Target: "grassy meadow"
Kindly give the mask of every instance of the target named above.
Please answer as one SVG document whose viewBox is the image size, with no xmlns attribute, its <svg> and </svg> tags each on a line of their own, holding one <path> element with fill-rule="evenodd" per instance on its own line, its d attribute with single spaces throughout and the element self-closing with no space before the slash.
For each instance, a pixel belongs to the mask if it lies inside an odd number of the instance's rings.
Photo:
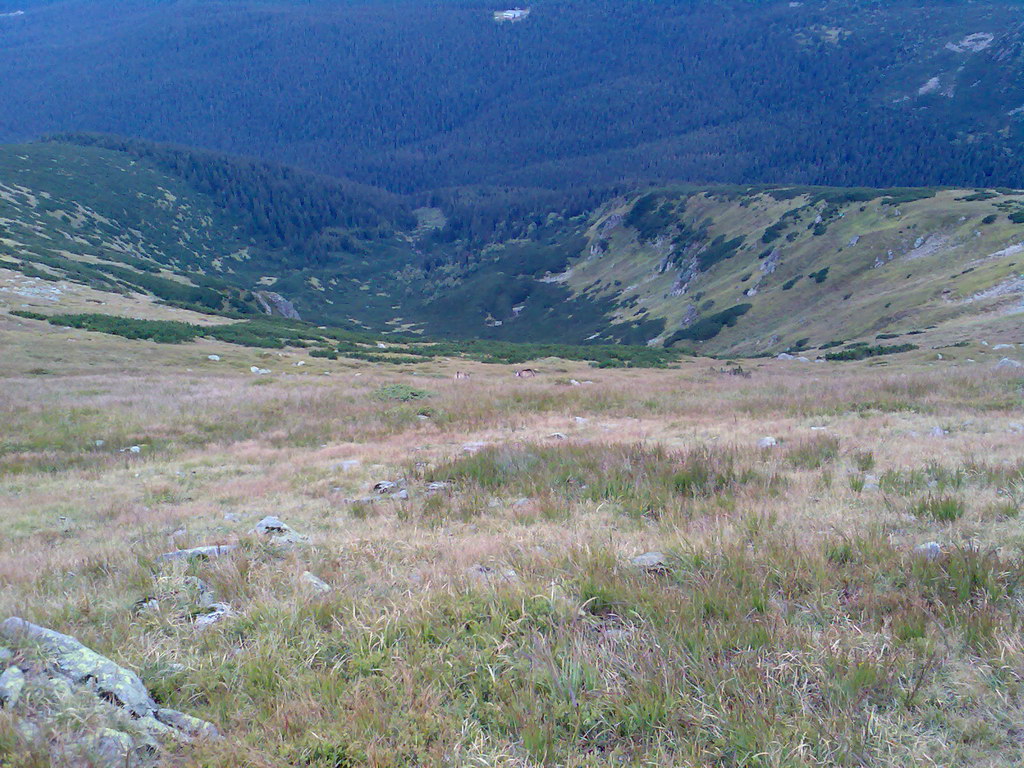
<svg viewBox="0 0 1024 768">
<path fill-rule="evenodd" d="M 311 359 L 300 350 L 260 351 L 209 341 L 170 346 L 30 323 L 0 315 L 0 619 L 15 615 L 68 634 L 139 674 L 160 703 L 217 723 L 225 739 L 168 748 L 165 765 L 213 768 L 397 766 L 735 766 L 1017 766 L 1024 760 L 1024 526 L 1024 382 L 1018 372 L 917 358 L 847 363 L 741 362 L 749 377 L 720 361 L 689 358 L 666 370 L 590 369 L 585 363 L 541 360 L 536 378 L 516 379 L 510 366 L 436 360 L 413 367 Z M 20 768 L 49 765 L 46 749 L 19 738 L 14 711 L 0 711 L 0 764 Z M 197 627 L 196 577 L 232 610 L 212 626 Z M 284 547 L 250 532 L 266 515 L 275 515 L 309 540 Z M 227 557 L 159 564 L 161 552 L 208 544 L 239 544 Z M 45 734 L 55 741 L 89 725 L 71 712 Z M 634 556 L 661 552 L 651 568 L 632 564 Z M 328 593 L 310 588 L 306 571 L 330 585 Z M 942 550 L 932 558 L 915 549 L 931 541 Z"/>
</svg>

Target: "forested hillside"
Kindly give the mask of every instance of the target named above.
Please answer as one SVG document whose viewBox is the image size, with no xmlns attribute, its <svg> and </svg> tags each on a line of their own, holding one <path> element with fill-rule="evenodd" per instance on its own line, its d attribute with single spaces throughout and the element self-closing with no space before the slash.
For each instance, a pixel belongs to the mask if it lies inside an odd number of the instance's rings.
<svg viewBox="0 0 1024 768">
<path fill-rule="evenodd" d="M 0 277 L 0 303 L 19 310 L 17 296 L 50 296 L 56 306 L 70 284 L 112 295 L 142 295 L 153 303 L 242 318 L 273 312 L 357 330 L 467 339 L 598 344 L 625 342 L 714 354 L 862 354 L 859 344 L 899 339 L 886 347 L 956 341 L 1018 327 L 1024 307 L 1024 194 L 1010 189 L 889 189 L 676 185 L 605 196 L 585 209 L 555 207 L 559 194 L 529 196 L 517 201 L 513 192 L 478 189 L 438 196 L 436 206 L 279 166 L 130 141 L 119 150 L 94 145 L 46 142 L 0 148 Z M 474 210 L 497 210 L 504 199 L 518 205 L 503 223 L 483 217 L 490 239 L 473 236 Z"/>
<path fill-rule="evenodd" d="M 1019 2 L 915 0 L 792 3 L 772 0 L 539 0 L 523 22 L 497 25 L 491 15 L 502 6 L 471 0 L 416 0 L 160 2 L 86 0 L 24 1 L 21 16 L 0 17 L 0 141 L 27 140 L 55 131 L 102 132 L 228 151 L 406 193 L 470 186 L 578 190 L 636 179 L 886 186 L 927 185 L 1022 185 L 1021 7 Z"/>
</svg>

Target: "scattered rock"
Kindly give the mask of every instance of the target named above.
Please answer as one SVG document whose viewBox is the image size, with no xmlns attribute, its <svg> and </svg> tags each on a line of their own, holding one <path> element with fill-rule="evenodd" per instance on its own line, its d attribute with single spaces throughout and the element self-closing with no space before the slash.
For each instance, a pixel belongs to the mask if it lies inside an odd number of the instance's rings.
<svg viewBox="0 0 1024 768">
<path fill-rule="evenodd" d="M 224 513 L 224 520 L 228 522 L 239 522 L 243 516 L 237 513 Z"/>
<path fill-rule="evenodd" d="M 285 523 L 275 516 L 267 516 L 258 522 L 251 532 L 269 539 L 273 544 L 280 545 L 295 544 L 308 541 L 308 537 L 298 533 Z"/>
<path fill-rule="evenodd" d="M 1010 358 L 1004 357 L 995 366 L 997 370 L 1015 370 L 1024 368 L 1024 364 Z"/>
<path fill-rule="evenodd" d="M 264 369 L 257 366 L 251 366 L 250 370 L 252 374 L 259 375 L 266 375 L 272 372 L 268 369 Z"/>
<path fill-rule="evenodd" d="M 132 446 L 120 449 L 120 452 L 125 453 L 139 454 L 141 451 L 141 446 L 137 445 Z"/>
<path fill-rule="evenodd" d="M 934 541 L 932 541 L 915 547 L 914 553 L 929 561 L 933 561 L 939 558 L 942 553 L 942 548 L 940 544 Z"/>
<path fill-rule="evenodd" d="M 186 560 L 195 558 L 204 559 L 221 556 L 237 549 L 237 545 L 224 544 L 226 545 L 213 545 L 201 546 L 173 551 L 159 555 L 157 559 L 161 561 Z"/>
<path fill-rule="evenodd" d="M 574 379 L 570 379 L 570 385 L 574 387 L 578 387 L 582 385 L 580 381 Z"/>
<path fill-rule="evenodd" d="M 310 587 L 315 593 L 324 594 L 330 592 L 333 588 L 327 583 L 319 578 L 310 571 L 305 571 L 301 577 L 303 583 Z"/>
<path fill-rule="evenodd" d="M 6 648 L 0 646 L 0 664 L 5 664 L 10 661 L 13 657 L 13 652 Z"/>
<path fill-rule="evenodd" d="M 12 708 L 16 706 L 20 698 L 23 689 L 25 685 L 25 675 L 17 666 L 11 666 L 4 671 L 0 676 L 0 708 Z"/>
<path fill-rule="evenodd" d="M 198 604 L 202 607 L 206 608 L 214 604 L 216 601 L 215 591 L 206 582 L 199 578 L 189 576 L 184 579 L 185 584 L 191 586 L 198 595 Z"/>
<path fill-rule="evenodd" d="M 787 353 L 780 353 L 776 359 L 778 360 L 789 361 L 797 359 L 795 356 Z"/>
<path fill-rule="evenodd" d="M 864 478 L 863 490 L 879 490 L 879 478 L 875 475 L 867 474 Z"/>
<path fill-rule="evenodd" d="M 447 481 L 435 481 L 429 483 L 426 488 L 428 492 L 437 492 L 447 490 L 451 488 L 451 483 Z"/>
<path fill-rule="evenodd" d="M 549 435 L 548 436 L 549 439 L 562 440 L 568 439 L 564 433 L 556 432 Z"/>
<path fill-rule="evenodd" d="M 396 482 L 388 481 L 380 481 L 373 486 L 373 490 L 380 494 L 394 493 L 398 489 L 398 485 Z"/>
<path fill-rule="evenodd" d="M 217 362 L 221 360 L 220 356 L 215 354 L 212 354 L 207 356 L 207 360 Z"/>
<path fill-rule="evenodd" d="M 589 420 L 588 418 L 582 417 L 577 416 L 573 418 L 575 423 L 580 425 L 587 424 Z"/>
<path fill-rule="evenodd" d="M 761 438 L 758 442 L 758 448 L 766 448 L 775 447 L 777 444 L 777 439 L 773 437 L 770 436 Z"/>
<path fill-rule="evenodd" d="M 475 564 L 466 570 L 466 575 L 475 580 L 489 583 L 495 581 L 499 582 L 514 583 L 519 581 L 518 576 L 514 570 L 510 568 L 493 567 L 481 564 Z"/>
<path fill-rule="evenodd" d="M 234 612 L 228 603 L 212 603 L 206 607 L 206 612 L 196 616 L 194 620 L 195 626 L 199 628 L 206 628 L 225 619 L 234 613 Z"/>
<path fill-rule="evenodd" d="M 991 348 L 995 351 L 1008 350 L 1014 350 L 1016 345 L 1012 344 L 1001 343 L 994 346 Z"/>
<path fill-rule="evenodd" d="M 630 563 L 634 566 L 650 572 L 659 572 L 668 570 L 668 558 L 663 552 L 653 551 L 633 557 Z"/>
<path fill-rule="evenodd" d="M 943 437 L 947 435 L 948 431 L 938 426 L 934 426 L 930 432 L 931 437 Z"/>
</svg>

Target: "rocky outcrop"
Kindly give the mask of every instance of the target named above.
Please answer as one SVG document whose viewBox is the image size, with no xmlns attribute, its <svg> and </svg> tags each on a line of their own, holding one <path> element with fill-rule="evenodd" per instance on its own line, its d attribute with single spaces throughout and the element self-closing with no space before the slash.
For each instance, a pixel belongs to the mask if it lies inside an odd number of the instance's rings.
<svg viewBox="0 0 1024 768">
<path fill-rule="evenodd" d="M 299 313 L 292 302 L 286 299 L 278 293 L 267 291 L 256 291 L 254 295 L 262 310 L 268 315 L 275 315 L 289 319 L 300 320 L 302 319 Z"/>
<path fill-rule="evenodd" d="M 0 676 L 0 703 L 14 714 L 16 731 L 27 741 L 40 740 L 43 733 L 61 731 L 65 737 L 50 743 L 53 765 L 77 765 L 84 759 L 94 766 L 147 766 L 156 764 L 164 744 L 186 742 L 196 738 L 216 739 L 221 735 L 215 726 L 201 719 L 158 705 L 137 674 L 82 644 L 75 638 L 12 616 L 0 624 L 0 636 L 21 652 L 11 655 L 16 662 Z"/>
</svg>

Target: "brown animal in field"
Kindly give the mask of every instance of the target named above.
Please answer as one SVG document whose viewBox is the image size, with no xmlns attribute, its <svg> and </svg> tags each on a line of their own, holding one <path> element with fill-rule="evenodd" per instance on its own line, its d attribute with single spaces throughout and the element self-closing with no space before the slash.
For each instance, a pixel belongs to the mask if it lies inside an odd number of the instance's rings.
<svg viewBox="0 0 1024 768">
<path fill-rule="evenodd" d="M 536 370 L 529 368 L 520 369 L 515 371 L 515 376 L 521 378 L 534 377 L 538 375 L 538 373 Z"/>
<path fill-rule="evenodd" d="M 457 371 L 454 376 L 454 379 L 459 380 L 467 380 L 471 378 L 471 374 L 461 371 Z"/>
</svg>

